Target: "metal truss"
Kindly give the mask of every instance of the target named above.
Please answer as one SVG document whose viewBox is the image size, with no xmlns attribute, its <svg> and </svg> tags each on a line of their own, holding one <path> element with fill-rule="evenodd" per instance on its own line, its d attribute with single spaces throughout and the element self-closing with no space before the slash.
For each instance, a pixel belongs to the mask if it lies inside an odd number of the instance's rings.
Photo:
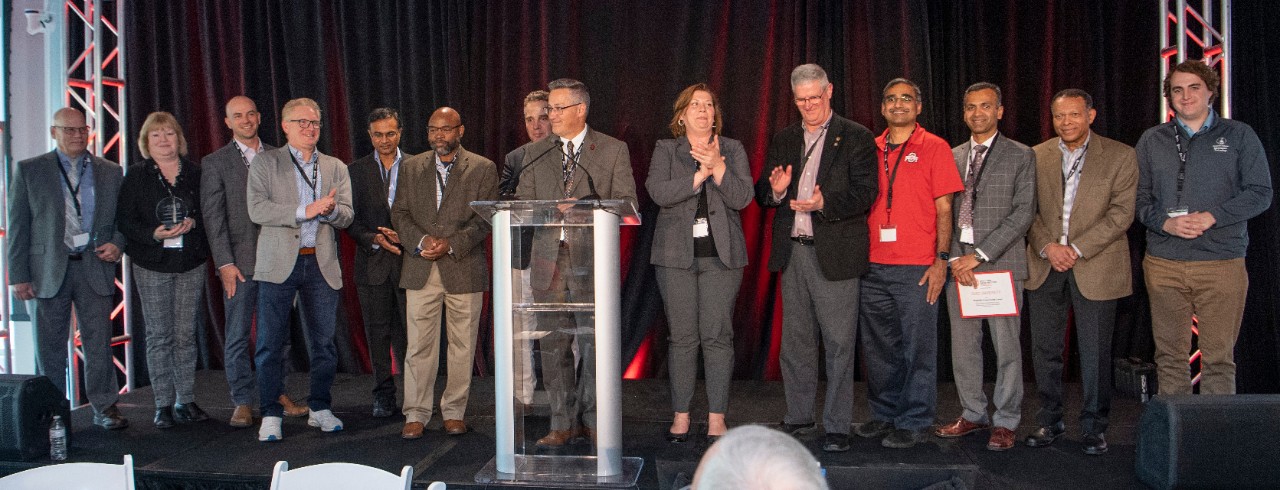
<svg viewBox="0 0 1280 490">
<path fill-rule="evenodd" d="M 128 168 L 128 149 L 124 50 L 125 34 L 119 27 L 124 15 L 124 0 L 47 0 L 48 9 L 58 27 L 46 38 L 47 80 L 51 88 L 48 101 L 52 108 L 74 107 L 83 111 L 90 127 L 89 148 L 94 154 L 120 164 L 124 170 Z M 122 298 L 110 314 L 113 324 L 118 320 L 123 324 L 123 334 L 112 337 L 113 364 L 127 379 L 120 392 L 128 392 L 135 387 L 132 341 L 131 297 L 132 283 L 129 262 L 126 256 L 117 285 Z M 68 398 L 75 407 L 84 403 L 80 396 L 81 364 L 86 359 L 80 343 L 78 320 L 73 320 L 72 332 L 68 340 Z"/>
<path fill-rule="evenodd" d="M 1198 3 L 1185 0 L 1161 0 L 1160 36 L 1161 50 L 1160 72 L 1162 81 L 1166 78 L 1173 66 L 1189 59 L 1199 59 L 1218 72 L 1220 79 L 1215 108 L 1222 117 L 1230 118 L 1231 114 L 1231 0 L 1202 0 Z M 1188 361 L 1193 374 L 1192 387 L 1197 389 L 1201 378 L 1200 364 L 1202 355 L 1198 345 L 1198 320 L 1192 316 L 1192 328 L 1193 342 Z M 1166 97 L 1161 97 L 1161 122 L 1170 121 L 1174 117 Z"/>
</svg>

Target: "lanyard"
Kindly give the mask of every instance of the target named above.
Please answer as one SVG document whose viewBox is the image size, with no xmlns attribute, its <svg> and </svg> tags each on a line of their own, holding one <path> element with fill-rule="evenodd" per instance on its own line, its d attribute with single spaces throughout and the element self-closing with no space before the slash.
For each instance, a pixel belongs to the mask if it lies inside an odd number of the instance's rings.
<svg viewBox="0 0 1280 490">
<path fill-rule="evenodd" d="M 241 147 L 241 145 L 233 140 L 233 145 L 236 147 L 246 166 L 249 167 L 251 163 L 249 159 L 245 155 L 244 151 Z M 261 153 L 261 151 L 258 151 L 254 154 Z M 259 148 L 261 148 L 261 143 L 259 143 Z"/>
<path fill-rule="evenodd" d="M 1083 148 L 1079 156 L 1075 160 L 1068 172 L 1064 176 L 1062 182 L 1062 187 L 1064 194 L 1064 200 L 1065 198 L 1065 191 L 1067 183 L 1077 172 L 1087 152 L 1088 146 L 1086 143 Z"/>
<path fill-rule="evenodd" d="M 84 173 L 90 163 L 86 161 L 79 169 L 79 178 L 75 186 L 72 186 L 66 170 L 60 162 L 57 166 L 63 179 L 64 184 L 71 194 L 73 205 L 78 217 L 82 217 L 82 211 L 79 192 L 80 188 L 83 183 Z"/>
<path fill-rule="evenodd" d="M 830 123 L 828 122 L 827 124 L 822 126 L 822 129 L 814 143 L 811 144 L 806 152 L 802 161 L 807 164 L 810 157 L 818 144 L 822 143 L 826 132 Z"/>
<path fill-rule="evenodd" d="M 888 165 L 889 153 L 889 148 L 888 135 L 886 132 L 886 139 L 883 165 L 886 173 L 888 174 L 888 186 L 886 202 L 886 220 L 891 223 L 892 208 L 894 187 L 893 186 L 896 179 L 896 175 L 907 149 L 907 145 L 911 137 L 914 133 L 914 127 L 905 140 L 899 145 L 899 153 L 891 173 Z"/>
<path fill-rule="evenodd" d="M 164 176 L 161 170 L 160 170 L 158 162 L 152 162 L 154 163 L 158 178 L 170 198 L 174 198 L 174 194 L 173 190 L 175 186 L 170 184 Z M 181 160 L 179 160 L 178 169 L 178 176 L 180 176 L 182 171 L 182 165 Z M 175 183 L 177 179 L 175 176 Z"/>
<path fill-rule="evenodd" d="M 310 188 L 312 191 L 313 202 L 317 197 L 316 183 L 319 162 L 318 161 L 312 164 L 311 178 L 308 178 L 299 162 L 291 150 L 289 153 L 296 170 Z"/>
<path fill-rule="evenodd" d="M 1176 182 L 1176 206 L 1181 208 L 1181 200 L 1184 187 L 1186 172 L 1188 150 L 1184 149 L 1181 140 L 1181 131 L 1175 122 L 1170 124 L 1175 134 L 1175 143 L 1180 164 Z"/>
<path fill-rule="evenodd" d="M 998 131 L 993 138 L 991 144 L 986 150 L 983 155 L 981 167 L 978 172 L 974 173 L 973 168 L 979 162 L 975 161 L 970 163 L 969 175 L 972 179 L 972 194 L 976 202 L 977 191 L 980 180 L 987 167 L 985 163 L 991 154 L 999 138 L 999 134 Z"/>
<path fill-rule="evenodd" d="M 441 194 L 443 194 L 445 187 L 446 176 L 451 172 L 451 169 L 455 162 L 454 161 L 446 162 L 440 161 L 441 165 L 436 165 L 436 177 Z M 441 172 L 441 167 L 443 167 L 443 172 Z"/>
</svg>

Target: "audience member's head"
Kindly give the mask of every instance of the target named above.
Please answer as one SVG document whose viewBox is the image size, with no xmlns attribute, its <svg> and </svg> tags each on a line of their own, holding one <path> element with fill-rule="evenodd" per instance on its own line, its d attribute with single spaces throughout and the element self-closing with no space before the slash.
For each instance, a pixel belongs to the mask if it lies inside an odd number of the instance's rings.
<svg viewBox="0 0 1280 490">
<path fill-rule="evenodd" d="M 825 490 L 829 487 L 821 473 L 819 463 L 803 445 L 787 434 L 760 426 L 748 425 L 731 429 L 707 450 L 695 474 L 692 486 L 693 490 Z"/>
</svg>

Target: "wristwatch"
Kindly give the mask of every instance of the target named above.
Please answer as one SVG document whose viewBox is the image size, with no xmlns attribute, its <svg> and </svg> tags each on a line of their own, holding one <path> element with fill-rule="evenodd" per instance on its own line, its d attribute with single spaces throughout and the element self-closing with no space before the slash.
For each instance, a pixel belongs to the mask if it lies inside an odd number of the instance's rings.
<svg viewBox="0 0 1280 490">
<path fill-rule="evenodd" d="M 945 261 L 949 261 L 950 257 L 950 255 L 948 251 L 940 251 L 937 253 L 937 257 L 945 262 Z"/>
<path fill-rule="evenodd" d="M 977 261 L 977 262 L 982 263 L 987 263 L 988 259 L 981 254 L 975 252 L 974 254 Z"/>
</svg>

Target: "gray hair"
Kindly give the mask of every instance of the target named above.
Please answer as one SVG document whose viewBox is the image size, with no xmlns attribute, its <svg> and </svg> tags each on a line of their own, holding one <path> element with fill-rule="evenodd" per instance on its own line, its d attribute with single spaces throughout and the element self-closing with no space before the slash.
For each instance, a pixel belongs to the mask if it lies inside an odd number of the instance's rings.
<svg viewBox="0 0 1280 490">
<path fill-rule="evenodd" d="M 800 84 L 815 81 L 819 81 L 826 85 L 830 83 L 824 69 L 818 65 L 810 63 L 798 66 L 792 71 L 790 82 L 793 89 Z"/>
<path fill-rule="evenodd" d="M 974 92 L 987 89 L 993 90 L 997 97 L 997 106 L 1002 106 L 1002 91 L 998 85 L 988 82 L 979 82 L 971 85 L 965 90 L 964 95 L 967 95 Z"/>
<path fill-rule="evenodd" d="M 755 425 L 747 425 L 731 429 L 713 446 L 700 464 L 694 490 L 752 490 L 756 489 L 813 490 L 828 490 L 828 485 L 821 473 L 819 463 L 803 445 L 790 436 L 775 430 Z"/>
<path fill-rule="evenodd" d="M 569 89 L 577 102 L 581 102 L 589 111 L 590 107 L 590 96 L 586 86 L 583 82 L 574 79 L 566 78 L 562 78 L 549 82 L 548 87 L 549 91 L 557 89 Z"/>
<path fill-rule="evenodd" d="M 914 90 L 916 101 L 921 103 L 922 99 L 922 93 L 919 85 L 910 79 L 900 77 L 889 81 L 882 90 L 882 94 L 886 92 L 893 87 L 900 84 L 905 84 L 909 86 Z"/>
<path fill-rule="evenodd" d="M 317 112 L 317 116 L 321 116 L 322 112 L 317 102 L 312 99 L 303 97 L 290 100 L 286 102 L 281 111 L 281 119 L 287 118 L 290 113 L 296 108 L 301 107 L 305 107 L 313 109 Z"/>
</svg>

